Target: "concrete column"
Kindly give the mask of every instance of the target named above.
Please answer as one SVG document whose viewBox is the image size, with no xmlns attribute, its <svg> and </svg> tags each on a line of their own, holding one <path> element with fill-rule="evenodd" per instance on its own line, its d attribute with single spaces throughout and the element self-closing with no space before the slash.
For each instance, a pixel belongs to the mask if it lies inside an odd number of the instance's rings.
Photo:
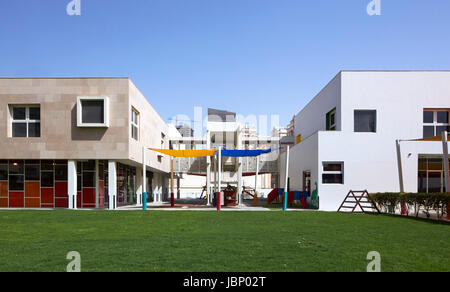
<svg viewBox="0 0 450 292">
<path fill-rule="evenodd" d="M 95 198 L 96 201 L 95 204 L 97 210 L 99 207 L 99 161 L 97 160 L 95 160 L 95 187 L 96 185 Z"/>
<path fill-rule="evenodd" d="M 206 185 L 207 201 L 207 205 L 210 206 L 212 202 L 211 197 L 212 197 L 211 186 L 211 157 L 207 157 L 207 166 Z M 206 145 L 207 149 L 210 149 L 211 147 L 211 134 L 209 130 L 208 129 L 206 136 Z"/>
<path fill-rule="evenodd" d="M 258 186 L 259 170 L 259 166 L 260 158 L 258 155 L 256 158 L 256 165 L 255 182 L 255 191 L 254 206 L 257 207 L 258 197 Z"/>
<path fill-rule="evenodd" d="M 449 188 L 450 184 L 449 165 L 449 161 L 448 140 L 448 132 L 446 131 L 442 133 L 443 149 L 443 154 L 444 172 L 444 180 L 445 180 L 444 184 L 446 188 L 446 192 L 450 192 Z"/>
<path fill-rule="evenodd" d="M 137 196 L 137 202 L 136 206 L 142 206 L 142 202 L 143 184 L 143 179 L 142 177 L 143 173 L 138 167 L 137 169 L 136 176 L 136 180 L 137 192 L 136 190 Z"/>
<path fill-rule="evenodd" d="M 108 182 L 109 206 L 109 210 L 115 210 L 117 207 L 117 165 L 115 161 L 109 160 L 108 163 Z"/>
<path fill-rule="evenodd" d="M 77 167 L 77 162 L 73 160 L 69 160 L 68 163 L 68 198 L 69 202 L 68 203 L 69 209 L 77 209 L 77 172 L 76 165 Z"/>
<path fill-rule="evenodd" d="M 237 158 L 238 169 L 238 173 L 237 192 L 237 200 L 238 200 L 237 204 L 240 205 L 243 203 L 243 194 L 242 190 L 243 184 L 243 169 L 242 162 L 243 164 L 243 159 L 244 158 L 241 157 Z M 239 127 L 237 137 L 237 146 L 236 144 L 238 150 L 242 150 L 242 131 Z"/>
</svg>

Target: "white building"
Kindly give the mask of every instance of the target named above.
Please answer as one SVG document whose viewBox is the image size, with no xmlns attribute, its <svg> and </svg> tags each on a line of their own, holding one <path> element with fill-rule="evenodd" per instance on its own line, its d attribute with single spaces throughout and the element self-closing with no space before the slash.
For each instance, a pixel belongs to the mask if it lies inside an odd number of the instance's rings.
<svg viewBox="0 0 450 292">
<path fill-rule="evenodd" d="M 320 201 L 320 210 L 336 211 L 350 190 L 367 190 L 372 193 L 379 192 L 398 192 L 402 190 L 406 192 L 437 192 L 444 191 L 442 153 L 442 142 L 400 142 L 399 152 L 396 140 L 408 140 L 440 135 L 442 131 L 449 129 L 450 94 L 450 71 L 342 71 L 299 113 L 294 118 L 294 134 L 298 143 L 291 148 L 289 174 L 290 190 L 299 191 L 308 191 L 308 184 L 314 191 L 316 182 Z M 286 152 L 280 158 L 280 182 L 285 182 L 285 172 Z"/>
</svg>

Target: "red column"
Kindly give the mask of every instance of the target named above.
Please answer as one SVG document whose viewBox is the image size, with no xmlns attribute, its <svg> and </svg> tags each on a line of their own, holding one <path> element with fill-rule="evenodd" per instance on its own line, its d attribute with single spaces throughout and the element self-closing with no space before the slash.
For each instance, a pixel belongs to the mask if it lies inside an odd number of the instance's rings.
<svg viewBox="0 0 450 292">
<path fill-rule="evenodd" d="M 407 207 L 406 203 L 402 200 L 401 205 L 401 214 L 403 215 L 407 215 Z"/>
<path fill-rule="evenodd" d="M 175 205 L 175 201 L 174 192 L 171 192 L 171 207 L 174 207 Z"/>
<path fill-rule="evenodd" d="M 218 192 L 217 195 L 217 211 L 221 211 L 221 192 Z"/>
</svg>

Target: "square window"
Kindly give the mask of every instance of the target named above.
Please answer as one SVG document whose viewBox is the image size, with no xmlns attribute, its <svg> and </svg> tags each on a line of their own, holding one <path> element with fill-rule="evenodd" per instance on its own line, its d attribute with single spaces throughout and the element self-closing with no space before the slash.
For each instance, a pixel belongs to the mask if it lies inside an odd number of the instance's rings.
<svg viewBox="0 0 450 292">
<path fill-rule="evenodd" d="M 449 112 L 447 111 L 438 111 L 437 114 L 437 123 L 446 124 L 450 123 L 449 122 Z"/>
<path fill-rule="evenodd" d="M 81 102 L 82 106 L 82 122 L 85 123 L 103 124 L 104 122 L 104 102 L 102 101 L 88 100 Z"/>
<path fill-rule="evenodd" d="M 55 180 L 58 181 L 67 181 L 68 179 L 68 170 L 67 166 L 63 165 L 56 165 L 55 168 Z"/>
<path fill-rule="evenodd" d="M 83 172 L 83 188 L 91 188 L 95 187 L 95 172 Z"/>
<path fill-rule="evenodd" d="M 323 162 L 323 166 L 322 183 L 325 184 L 343 184 L 344 179 L 343 175 L 344 171 L 344 163 L 342 162 Z"/>
<path fill-rule="evenodd" d="M 423 138 L 430 138 L 435 136 L 435 127 L 433 126 L 424 126 L 423 129 Z"/>
<path fill-rule="evenodd" d="M 25 180 L 28 181 L 39 181 L 40 179 L 40 166 L 38 165 L 26 165 L 25 168 Z"/>
<path fill-rule="evenodd" d="M 9 190 L 12 191 L 24 191 L 24 175 L 9 175 Z"/>
<path fill-rule="evenodd" d="M 27 123 L 13 123 L 12 126 L 12 136 L 15 137 L 19 138 L 23 138 L 27 137 Z"/>
<path fill-rule="evenodd" d="M 30 107 L 29 110 L 29 119 L 32 120 L 40 120 L 40 107 Z"/>
<path fill-rule="evenodd" d="M 355 110 L 354 115 L 354 131 L 357 132 L 370 132 L 375 133 L 376 131 L 376 111 L 374 110 Z"/>
<path fill-rule="evenodd" d="M 94 160 L 90 160 L 87 162 L 83 162 L 83 171 L 95 171 L 96 165 Z"/>
<path fill-rule="evenodd" d="M 42 160 L 41 163 L 41 170 L 44 171 L 53 171 L 54 169 L 54 161 L 52 160 Z"/>
<path fill-rule="evenodd" d="M 423 116 L 424 116 L 423 118 L 423 122 L 426 123 L 434 123 L 434 112 L 432 111 L 424 111 Z"/>
<path fill-rule="evenodd" d="M 11 124 L 11 131 L 12 137 L 17 138 L 36 137 L 40 137 L 41 133 L 40 126 L 40 107 L 35 105 L 29 106 L 17 106 L 11 105 L 10 110 L 12 119 Z"/>
<path fill-rule="evenodd" d="M 437 126 L 436 129 L 436 135 L 438 136 L 442 136 L 442 133 L 446 131 L 449 132 L 450 132 L 449 129 L 450 131 L 450 126 Z"/>
<path fill-rule="evenodd" d="M 28 137 L 40 137 L 40 123 L 29 123 L 28 126 Z"/>
<path fill-rule="evenodd" d="M 90 127 L 109 128 L 109 101 L 108 97 L 78 97 L 77 102 L 77 127 Z"/>
<path fill-rule="evenodd" d="M 16 120 L 26 120 L 26 107 L 14 107 L 13 110 L 13 119 Z"/>
<path fill-rule="evenodd" d="M 42 173 L 41 171 L 41 187 L 49 187 L 49 188 L 54 186 L 54 173 L 52 172 L 47 171 L 43 171 Z"/>
<path fill-rule="evenodd" d="M 9 166 L 9 174 L 24 174 L 24 161 L 19 160 L 17 161 L 10 161 Z"/>
</svg>

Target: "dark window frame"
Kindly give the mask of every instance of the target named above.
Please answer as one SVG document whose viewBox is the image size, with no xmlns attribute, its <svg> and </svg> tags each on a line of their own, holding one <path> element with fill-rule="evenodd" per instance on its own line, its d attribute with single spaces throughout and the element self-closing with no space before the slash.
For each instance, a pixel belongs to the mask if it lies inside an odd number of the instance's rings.
<svg viewBox="0 0 450 292">
<path fill-rule="evenodd" d="M 354 112 L 354 132 L 357 133 L 377 133 L 378 123 L 378 115 L 377 110 L 367 109 L 355 109 Z M 358 120 L 358 114 L 372 114 L 374 115 L 369 117 L 374 119 L 372 120 L 369 121 L 366 130 L 362 125 L 361 120 Z M 359 116 L 360 118 L 364 116 Z"/>
</svg>

